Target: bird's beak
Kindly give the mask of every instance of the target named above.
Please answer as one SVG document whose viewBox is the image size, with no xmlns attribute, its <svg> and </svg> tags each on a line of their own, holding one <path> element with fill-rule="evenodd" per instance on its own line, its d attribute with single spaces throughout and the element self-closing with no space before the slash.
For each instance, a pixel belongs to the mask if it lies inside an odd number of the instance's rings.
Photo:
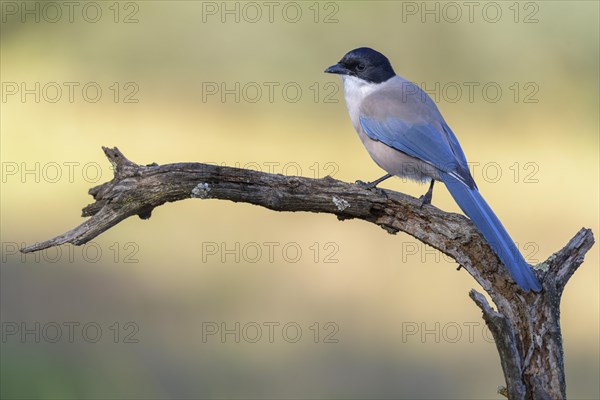
<svg viewBox="0 0 600 400">
<path fill-rule="evenodd" d="M 325 73 L 337 74 L 342 75 L 347 75 L 350 71 L 344 67 L 338 63 L 338 64 L 333 65 L 324 70 Z"/>
</svg>

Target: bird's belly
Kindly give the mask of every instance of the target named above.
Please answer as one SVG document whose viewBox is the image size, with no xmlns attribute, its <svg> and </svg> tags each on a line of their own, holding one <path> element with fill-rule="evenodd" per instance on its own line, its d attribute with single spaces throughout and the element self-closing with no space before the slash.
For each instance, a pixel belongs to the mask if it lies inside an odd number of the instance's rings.
<svg viewBox="0 0 600 400">
<path fill-rule="evenodd" d="M 379 166 L 390 174 L 401 177 L 405 177 L 411 179 L 422 182 L 427 181 L 431 179 L 440 180 L 437 170 L 432 166 L 418 159 L 390 147 L 379 141 L 372 140 L 360 129 L 359 136 L 363 144 L 372 158 Z"/>
</svg>

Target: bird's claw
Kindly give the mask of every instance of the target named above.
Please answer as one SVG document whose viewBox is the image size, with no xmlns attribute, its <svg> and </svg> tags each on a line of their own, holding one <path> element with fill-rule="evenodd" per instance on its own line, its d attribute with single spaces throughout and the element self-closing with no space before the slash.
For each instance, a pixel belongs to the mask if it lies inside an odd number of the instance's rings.
<svg viewBox="0 0 600 400">
<path fill-rule="evenodd" d="M 360 188 L 368 189 L 372 189 L 376 187 L 376 183 L 375 185 L 374 182 L 365 182 L 361 180 L 354 181 L 356 185 L 362 187 Z"/>
<path fill-rule="evenodd" d="M 364 189 L 372 191 L 384 196 L 389 199 L 387 192 L 383 189 L 377 187 L 378 182 L 366 182 L 359 180 L 358 180 L 354 183 L 358 186 Z"/>
<path fill-rule="evenodd" d="M 419 197 L 419 199 L 421 202 L 420 208 L 422 208 L 426 205 L 430 205 L 432 200 L 432 196 L 431 193 L 428 192 L 428 193 Z"/>
</svg>

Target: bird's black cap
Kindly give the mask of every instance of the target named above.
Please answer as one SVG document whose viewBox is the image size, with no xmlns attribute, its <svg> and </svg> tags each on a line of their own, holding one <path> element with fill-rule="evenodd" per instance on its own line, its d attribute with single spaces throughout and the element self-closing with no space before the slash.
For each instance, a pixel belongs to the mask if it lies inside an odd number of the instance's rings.
<svg viewBox="0 0 600 400">
<path fill-rule="evenodd" d="M 345 75 L 355 76 L 368 82 L 375 83 L 379 83 L 384 82 L 393 77 L 395 73 L 388 59 L 382 53 L 367 47 L 362 47 L 352 50 L 345 54 L 343 58 L 336 64 L 326 69 L 324 72 Z"/>
</svg>

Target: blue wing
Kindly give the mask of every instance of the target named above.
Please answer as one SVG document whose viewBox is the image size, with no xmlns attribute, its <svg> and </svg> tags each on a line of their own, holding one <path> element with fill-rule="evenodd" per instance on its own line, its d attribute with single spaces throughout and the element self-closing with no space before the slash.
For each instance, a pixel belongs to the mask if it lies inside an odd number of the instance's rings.
<svg viewBox="0 0 600 400">
<path fill-rule="evenodd" d="M 468 164 L 464 153 L 456 137 L 453 132 L 448 125 L 444 121 L 442 124 L 442 128 L 444 132 L 445 136 L 454 155 L 457 159 L 462 167 L 468 170 Z"/>
<path fill-rule="evenodd" d="M 390 117 L 383 119 L 378 119 L 360 115 L 359 120 L 364 131 L 371 139 L 379 141 L 395 149 L 425 162 L 433 166 L 437 169 L 455 176 L 472 188 L 477 186 L 470 174 L 465 156 L 455 136 L 446 124 L 440 125 L 442 132 L 432 124 L 411 124 L 398 118 Z"/>
</svg>

